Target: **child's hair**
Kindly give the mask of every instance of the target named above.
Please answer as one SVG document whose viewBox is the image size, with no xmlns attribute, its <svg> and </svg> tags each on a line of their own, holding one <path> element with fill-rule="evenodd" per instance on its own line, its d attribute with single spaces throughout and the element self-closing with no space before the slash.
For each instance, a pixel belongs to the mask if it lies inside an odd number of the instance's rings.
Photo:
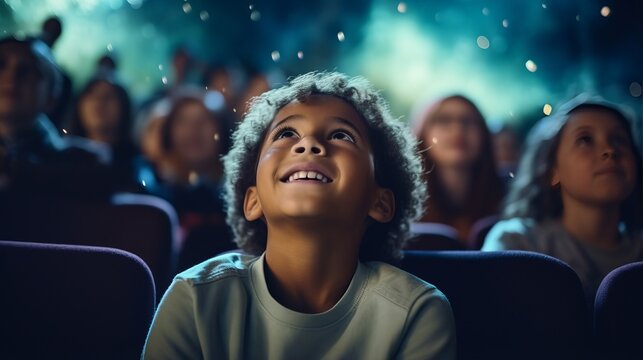
<svg viewBox="0 0 643 360">
<path fill-rule="evenodd" d="M 368 128 L 375 167 L 375 181 L 379 186 L 390 189 L 395 195 L 395 215 L 389 223 L 371 222 L 366 230 L 361 243 L 360 256 L 361 261 L 375 260 L 393 262 L 401 257 L 401 248 L 409 233 L 409 223 L 421 215 L 426 193 L 426 187 L 421 174 L 422 168 L 420 159 L 416 152 L 415 141 L 402 123 L 393 119 L 383 98 L 367 80 L 359 77 L 351 78 L 339 73 L 313 72 L 293 78 L 283 87 L 269 91 L 253 99 L 250 109 L 234 134 L 232 148 L 224 160 L 226 178 L 224 197 L 227 209 L 227 221 L 233 230 L 237 244 L 245 251 L 254 254 L 259 254 L 265 250 L 267 231 L 266 224 L 260 220 L 249 222 L 244 217 L 243 205 L 246 189 L 256 184 L 256 173 L 259 154 L 267 129 L 278 111 L 286 105 L 296 100 L 303 101 L 314 95 L 328 95 L 337 97 L 347 102 L 360 114 Z"/>
<path fill-rule="evenodd" d="M 531 130 L 526 141 L 525 150 L 521 158 L 515 179 L 506 198 L 503 216 L 507 218 L 519 217 L 532 218 L 538 221 L 562 216 L 563 206 L 559 186 L 551 187 L 550 182 L 562 131 L 572 115 L 582 110 L 595 110 L 606 111 L 614 115 L 626 132 L 631 144 L 631 150 L 635 158 L 636 177 L 635 188 L 632 193 L 623 203 L 621 207 L 621 220 L 625 227 L 625 231 L 631 234 L 637 232 L 641 227 L 641 219 L 640 215 L 643 211 L 643 201 L 641 183 L 641 157 L 636 148 L 629 120 L 617 106 L 597 97 L 592 97 L 582 94 L 565 103 L 553 114 L 540 120 Z"/>
</svg>

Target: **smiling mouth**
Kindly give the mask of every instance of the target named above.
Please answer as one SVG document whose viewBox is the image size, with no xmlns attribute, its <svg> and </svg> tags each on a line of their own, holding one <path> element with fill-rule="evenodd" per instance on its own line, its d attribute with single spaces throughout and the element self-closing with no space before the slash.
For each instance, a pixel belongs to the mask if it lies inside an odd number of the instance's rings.
<svg viewBox="0 0 643 360">
<path fill-rule="evenodd" d="M 329 183 L 333 181 L 323 174 L 319 172 L 310 170 L 308 171 L 303 170 L 301 171 L 297 171 L 293 173 L 285 179 L 281 180 L 286 183 L 301 182 L 314 182 Z"/>
</svg>

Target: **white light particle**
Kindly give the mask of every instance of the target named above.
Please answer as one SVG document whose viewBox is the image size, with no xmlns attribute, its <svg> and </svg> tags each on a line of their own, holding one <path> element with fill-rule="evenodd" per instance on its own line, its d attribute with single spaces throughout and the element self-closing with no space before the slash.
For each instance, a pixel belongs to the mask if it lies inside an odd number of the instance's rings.
<svg viewBox="0 0 643 360">
<path fill-rule="evenodd" d="M 145 180 L 141 180 L 141 183 L 144 188 L 146 185 L 146 184 Z"/>
<path fill-rule="evenodd" d="M 233 108 L 233 112 L 236 113 L 237 111 L 237 109 L 235 108 Z"/>
<path fill-rule="evenodd" d="M 164 65 L 160 64 L 158 66 L 159 71 L 162 71 L 163 70 L 163 66 Z"/>
<path fill-rule="evenodd" d="M 405 13 L 407 10 L 407 6 L 405 2 L 400 2 L 397 6 L 397 11 L 400 13 Z"/>
<path fill-rule="evenodd" d="M 483 36 L 478 36 L 476 41 L 478 46 L 482 49 L 488 49 L 490 45 L 490 43 L 487 37 Z"/>
<path fill-rule="evenodd" d="M 167 85 L 168 81 L 167 77 L 165 76 L 163 76 L 161 80 L 163 84 Z"/>
<path fill-rule="evenodd" d="M 304 54 L 303 51 L 298 51 L 297 54 L 298 59 L 302 59 L 304 58 Z"/>
<path fill-rule="evenodd" d="M 191 185 L 195 185 L 198 184 L 199 180 L 199 177 L 197 173 L 193 171 L 194 172 L 190 172 L 188 180 Z"/>
<path fill-rule="evenodd" d="M 341 31 L 337 33 L 337 37 L 340 42 L 343 42 L 345 39 L 345 34 Z"/>
<path fill-rule="evenodd" d="M 249 10 L 253 11 L 252 10 L 254 9 L 254 5 L 252 4 L 249 5 Z"/>
<path fill-rule="evenodd" d="M 184 4 L 183 4 L 182 8 L 184 12 L 184 13 L 188 14 L 187 13 L 191 12 L 192 8 L 190 4 L 191 3 L 186 3 Z"/>
<path fill-rule="evenodd" d="M 276 62 L 280 60 L 280 55 L 279 51 L 274 51 L 271 53 L 271 57 L 274 62 Z"/>
<path fill-rule="evenodd" d="M 107 46 L 107 50 L 110 52 L 114 51 L 113 50 L 113 47 L 111 43 L 110 42 Z"/>
<path fill-rule="evenodd" d="M 209 19 L 209 13 L 206 11 L 201 11 L 200 14 L 200 19 L 203 21 L 205 21 Z"/>
<path fill-rule="evenodd" d="M 484 16 L 488 16 L 490 12 L 488 8 L 487 9 L 486 7 L 482 9 L 482 13 Z"/>
<path fill-rule="evenodd" d="M 543 3 L 542 2 L 542 7 L 543 9 L 547 9 L 547 4 Z"/>
<path fill-rule="evenodd" d="M 261 18 L 261 13 L 258 11 L 256 10 L 251 12 L 250 17 L 251 20 L 256 22 L 260 20 Z"/>
<path fill-rule="evenodd" d="M 526 61 L 525 66 L 526 67 L 528 71 L 532 72 L 532 73 L 537 71 L 537 66 L 535 62 L 531 60 L 527 60 L 529 61 Z"/>
<path fill-rule="evenodd" d="M 610 15 L 611 11 L 611 9 L 607 6 L 603 6 L 600 11 L 601 15 L 604 17 L 608 17 Z"/>
<path fill-rule="evenodd" d="M 642 86 L 640 83 L 636 82 L 632 82 L 629 87 L 629 89 L 631 96 L 636 97 L 640 97 L 642 94 Z"/>
<path fill-rule="evenodd" d="M 547 116 L 549 116 L 551 114 L 552 110 L 552 106 L 550 104 L 546 103 L 543 107 L 543 113 Z"/>
<path fill-rule="evenodd" d="M 580 15 L 576 15 L 576 20 L 577 22 L 580 21 Z"/>
<path fill-rule="evenodd" d="M 215 133 L 213 137 L 214 142 L 215 141 L 219 141 L 220 137 L 219 133 Z"/>
<path fill-rule="evenodd" d="M 508 28 L 509 26 L 509 21 L 506 19 L 505 18 L 502 22 L 502 26 L 505 28 Z"/>
<path fill-rule="evenodd" d="M 512 178 L 516 177 L 514 176 L 516 175 L 512 172 L 509 172 L 509 176 Z"/>
<path fill-rule="evenodd" d="M 432 139 L 432 143 L 435 144 L 439 143 L 438 142 L 438 141 L 437 137 L 433 137 Z"/>
<path fill-rule="evenodd" d="M 63 128 L 62 131 L 64 134 L 68 134 L 67 130 Z"/>
</svg>

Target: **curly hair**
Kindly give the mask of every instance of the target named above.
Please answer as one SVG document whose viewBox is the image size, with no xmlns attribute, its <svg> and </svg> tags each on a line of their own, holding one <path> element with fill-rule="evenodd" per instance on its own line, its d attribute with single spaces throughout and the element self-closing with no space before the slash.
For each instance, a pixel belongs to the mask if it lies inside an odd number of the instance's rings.
<svg viewBox="0 0 643 360">
<path fill-rule="evenodd" d="M 606 101 L 599 97 L 592 97 L 582 94 L 565 103 L 553 114 L 540 120 L 532 129 L 528 135 L 525 147 L 525 151 L 521 158 L 515 179 L 511 186 L 505 202 L 503 217 L 508 218 L 520 217 L 525 218 L 532 218 L 539 222 L 548 219 L 561 217 L 563 210 L 563 206 L 560 187 L 551 187 L 550 182 L 563 129 L 573 114 L 582 110 L 596 110 L 607 111 L 615 115 L 619 122 L 626 132 L 630 142 L 635 159 L 636 167 L 636 185 L 634 190 L 621 206 L 621 220 L 625 226 L 626 233 L 635 234 L 641 227 L 640 215 L 643 211 L 643 200 L 641 184 L 641 157 L 634 141 L 630 122 L 624 113 L 617 106 Z"/>
<path fill-rule="evenodd" d="M 379 186 L 390 189 L 394 193 L 397 210 L 389 223 L 370 222 L 363 236 L 360 249 L 360 260 L 394 262 L 402 257 L 401 248 L 409 233 L 409 223 L 422 214 L 422 206 L 427 196 L 426 186 L 423 181 L 421 160 L 416 151 L 416 143 L 406 126 L 393 118 L 384 99 L 367 80 L 360 77 L 350 78 L 343 74 L 332 72 L 312 72 L 293 78 L 283 87 L 269 91 L 253 99 L 248 112 L 234 134 L 232 148 L 224 158 L 225 180 L 224 197 L 227 213 L 227 221 L 234 233 L 237 244 L 245 251 L 252 254 L 259 254 L 265 250 L 267 238 L 267 228 L 263 221 L 247 221 L 244 215 L 243 206 L 245 191 L 256 183 L 256 174 L 259 152 L 268 127 L 280 109 L 293 101 L 303 101 L 314 95 L 328 95 L 337 97 L 351 105 L 360 114 L 368 128 L 368 135 L 371 142 L 375 169 L 375 181 Z"/>
</svg>

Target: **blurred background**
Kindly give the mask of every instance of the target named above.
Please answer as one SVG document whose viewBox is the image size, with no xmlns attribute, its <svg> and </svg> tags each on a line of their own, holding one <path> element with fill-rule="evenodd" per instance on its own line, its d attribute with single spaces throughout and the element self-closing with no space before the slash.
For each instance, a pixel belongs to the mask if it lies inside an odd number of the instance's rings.
<svg viewBox="0 0 643 360">
<path fill-rule="evenodd" d="M 225 63 L 254 68 L 267 74 L 273 86 L 293 75 L 312 70 L 336 70 L 369 78 L 385 93 L 395 115 L 408 120 L 416 105 L 442 95 L 458 92 L 468 96 L 479 105 L 492 129 L 507 123 L 524 125 L 549 112 L 561 101 L 581 91 L 599 94 L 627 106 L 637 119 L 641 118 L 643 67 L 643 2 L 595 0 L 556 1 L 406 0 L 299 1 L 113 0 L 0 0 L 0 33 L 39 34 L 43 20 L 52 15 L 59 16 L 64 30 L 54 49 L 55 56 L 77 89 L 91 77 L 97 60 L 106 53 L 116 59 L 121 77 L 136 102 L 140 101 L 154 90 L 172 83 L 171 56 L 178 47 L 185 48 L 197 64 Z M 201 83 L 195 74 L 190 81 Z"/>
</svg>

